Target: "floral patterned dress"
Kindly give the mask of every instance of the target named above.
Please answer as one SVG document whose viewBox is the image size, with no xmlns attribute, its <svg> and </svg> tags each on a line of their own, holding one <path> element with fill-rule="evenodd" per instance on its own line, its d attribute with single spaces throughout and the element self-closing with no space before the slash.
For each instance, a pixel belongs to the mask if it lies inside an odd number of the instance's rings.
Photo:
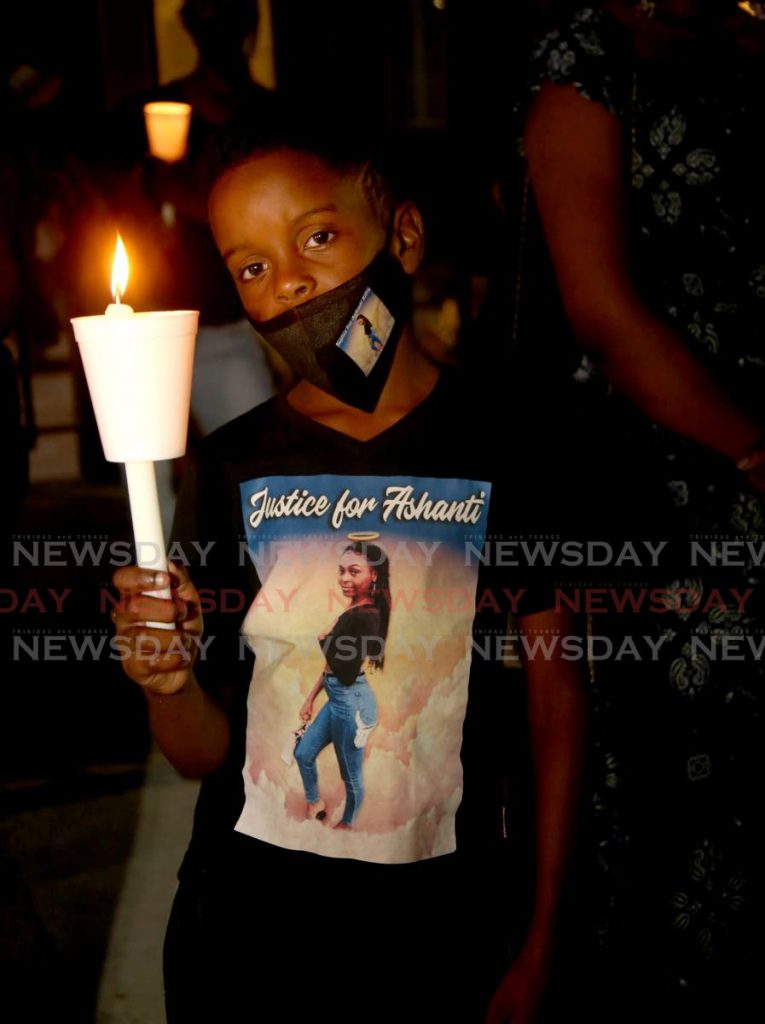
<svg viewBox="0 0 765 1024">
<path fill-rule="evenodd" d="M 762 506 L 741 475 L 726 461 L 652 423 L 617 397 L 603 400 L 607 390 L 584 358 L 570 385 L 595 403 L 647 453 L 654 480 L 668 498 L 667 533 L 674 536 L 679 557 L 659 568 L 656 580 L 668 593 L 666 614 L 645 613 L 611 627 L 663 639 L 656 661 L 600 663 L 594 674 L 592 826 L 590 857 L 595 877 L 586 894 L 588 920 L 595 923 L 597 953 L 615 999 L 686 1010 L 695 1021 L 755 989 L 762 944 L 763 809 L 762 724 L 764 635 Z M 532 57 L 532 91 L 547 81 L 573 87 L 620 119 L 631 167 L 625 165 L 632 264 L 644 301 L 677 331 L 756 417 L 765 414 L 765 170 L 759 134 L 765 123 L 765 93 L 761 66 L 720 40 L 672 63 L 637 59 L 628 29 L 605 9 L 584 8 L 539 43 Z M 690 555 L 692 540 L 721 555 L 714 567 Z M 721 1020 L 745 1019 L 729 1012 Z"/>
</svg>

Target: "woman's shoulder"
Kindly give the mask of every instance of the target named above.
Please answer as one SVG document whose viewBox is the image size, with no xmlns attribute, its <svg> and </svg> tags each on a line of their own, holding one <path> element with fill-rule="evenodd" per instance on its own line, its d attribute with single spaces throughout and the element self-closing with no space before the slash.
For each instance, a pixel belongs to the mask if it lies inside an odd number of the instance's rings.
<svg viewBox="0 0 765 1024">
<path fill-rule="evenodd" d="M 532 92 L 537 92 L 545 82 L 560 85 L 573 85 L 582 96 L 603 105 L 612 113 L 622 117 L 629 107 L 632 54 L 631 36 L 623 23 L 603 6 L 578 7 L 569 17 L 561 19 L 553 28 L 537 38 L 531 57 L 529 87 Z"/>
</svg>

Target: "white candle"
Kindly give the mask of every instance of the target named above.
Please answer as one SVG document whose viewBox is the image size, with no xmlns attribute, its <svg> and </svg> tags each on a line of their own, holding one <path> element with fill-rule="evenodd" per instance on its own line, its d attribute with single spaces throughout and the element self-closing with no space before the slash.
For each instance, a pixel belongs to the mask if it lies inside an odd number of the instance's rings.
<svg viewBox="0 0 765 1024">
<path fill-rule="evenodd" d="M 106 460 L 125 464 L 138 565 L 167 572 L 167 564 L 154 462 L 184 455 L 186 447 L 194 347 L 198 318 L 198 311 L 166 311 L 139 313 L 120 301 L 127 285 L 128 265 L 123 243 L 118 236 L 112 280 L 113 301 L 102 316 L 76 317 L 72 322 L 82 359 Z M 171 597 L 168 588 L 151 596 Z"/>
<path fill-rule="evenodd" d="M 150 460 L 133 461 L 125 460 L 125 466 L 136 551 L 137 564 L 142 567 L 167 572 L 167 562 L 154 463 Z M 129 275 L 129 264 L 125 247 L 118 233 L 113 264 L 111 287 L 115 301 L 107 306 L 105 316 L 108 320 L 122 322 L 134 316 L 134 309 L 120 300 L 126 289 Z M 169 588 L 165 588 L 155 595 L 170 599 L 171 593 Z"/>
<path fill-rule="evenodd" d="M 132 307 L 121 302 L 117 302 L 115 303 L 111 303 L 106 307 L 105 316 L 111 318 L 123 318 L 128 317 L 134 314 L 134 311 Z"/>
<path fill-rule="evenodd" d="M 125 465 L 132 522 L 137 555 L 137 563 L 144 568 L 167 572 L 167 561 L 154 463 L 150 461 L 127 461 Z M 151 592 L 151 596 L 171 599 L 170 588 L 165 588 L 160 591 Z"/>
</svg>

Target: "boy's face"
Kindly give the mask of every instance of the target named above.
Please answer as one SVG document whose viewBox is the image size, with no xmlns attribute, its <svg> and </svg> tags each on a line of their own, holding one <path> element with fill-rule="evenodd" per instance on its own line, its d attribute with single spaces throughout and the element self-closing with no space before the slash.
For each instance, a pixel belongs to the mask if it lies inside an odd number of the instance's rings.
<svg viewBox="0 0 765 1024">
<path fill-rule="evenodd" d="M 288 309 L 337 287 L 360 273 L 385 245 L 386 232 L 380 219 L 369 203 L 358 179 L 338 173 L 316 156 L 284 150 L 257 157 L 225 174 L 215 185 L 210 198 L 210 221 L 215 240 L 232 275 L 248 315 L 255 321 L 269 320 Z"/>
</svg>

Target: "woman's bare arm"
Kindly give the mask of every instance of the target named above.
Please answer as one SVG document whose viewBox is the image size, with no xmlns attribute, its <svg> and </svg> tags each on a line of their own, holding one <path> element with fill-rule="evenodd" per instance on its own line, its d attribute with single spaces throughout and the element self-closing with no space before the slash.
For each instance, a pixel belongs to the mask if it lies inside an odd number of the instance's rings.
<svg viewBox="0 0 765 1024">
<path fill-rule="evenodd" d="M 321 673 L 306 699 L 301 709 L 300 717 L 307 721 L 312 717 L 312 707 L 316 698 L 323 688 L 324 673 Z"/>
<path fill-rule="evenodd" d="M 738 406 L 683 340 L 645 305 L 631 277 L 627 247 L 624 181 L 625 163 L 629 158 L 620 122 L 603 107 L 579 95 L 574 87 L 545 84 L 533 103 L 527 120 L 525 143 L 530 178 L 566 312 L 580 342 L 604 375 L 654 421 L 738 462 L 763 443 L 762 427 Z"/>
<path fill-rule="evenodd" d="M 578 633 L 573 615 L 548 610 L 523 617 L 519 622 L 521 630 L 530 637 L 558 635 L 558 643 L 551 657 L 542 652 L 526 660 L 527 708 L 534 777 L 536 817 L 536 890 L 533 912 L 524 946 L 497 990 L 486 1018 L 486 1024 L 498 1024 L 507 1020 L 533 1021 L 545 989 L 556 937 L 559 906 L 579 808 L 588 708 L 588 698 L 582 662 L 562 659 L 560 641 L 564 635 Z"/>
</svg>

